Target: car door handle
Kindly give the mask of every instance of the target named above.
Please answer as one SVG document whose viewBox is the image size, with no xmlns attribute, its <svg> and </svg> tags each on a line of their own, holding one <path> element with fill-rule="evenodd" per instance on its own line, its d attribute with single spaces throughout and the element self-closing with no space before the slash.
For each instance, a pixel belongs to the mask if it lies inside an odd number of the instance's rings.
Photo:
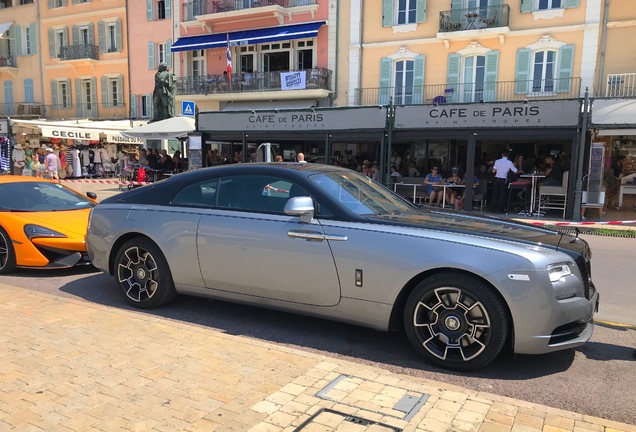
<svg viewBox="0 0 636 432">
<path fill-rule="evenodd" d="M 297 238 L 309 240 L 316 240 L 321 241 L 325 240 L 325 236 L 322 233 L 313 231 L 306 231 L 288 230 L 288 236 L 293 238 Z"/>
</svg>

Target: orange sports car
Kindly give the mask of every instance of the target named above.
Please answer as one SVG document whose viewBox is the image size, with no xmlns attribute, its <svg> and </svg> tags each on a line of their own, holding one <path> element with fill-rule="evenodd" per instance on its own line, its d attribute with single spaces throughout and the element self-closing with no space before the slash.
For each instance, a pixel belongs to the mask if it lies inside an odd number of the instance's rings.
<svg viewBox="0 0 636 432">
<path fill-rule="evenodd" d="M 85 196 L 61 184 L 41 178 L 6 175 L 1 175 L 0 180 L 0 274 L 12 273 L 17 268 L 66 268 L 81 264 L 90 264 L 86 251 L 85 238 L 90 210 L 97 204 L 95 194 L 90 192 Z"/>
</svg>

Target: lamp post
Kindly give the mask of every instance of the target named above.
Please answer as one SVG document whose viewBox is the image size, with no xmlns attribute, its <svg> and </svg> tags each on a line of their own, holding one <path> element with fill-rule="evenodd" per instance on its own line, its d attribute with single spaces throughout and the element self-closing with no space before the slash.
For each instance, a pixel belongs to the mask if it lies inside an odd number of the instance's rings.
<svg viewBox="0 0 636 432">
<path fill-rule="evenodd" d="M 576 221 L 581 221 L 582 191 L 583 193 L 583 169 L 586 141 L 586 135 L 588 127 L 589 105 L 589 88 L 586 87 L 585 96 L 584 96 L 581 127 L 579 140 L 578 159 L 576 169 L 576 177 L 574 201 L 572 219 Z"/>
<path fill-rule="evenodd" d="M 387 105 L 386 122 L 386 127 L 388 135 L 387 138 L 387 159 L 385 175 L 384 182 L 387 187 L 391 188 L 391 167 L 392 145 L 392 135 L 394 126 L 395 118 L 395 108 L 392 95 L 389 99 L 389 104 Z"/>
</svg>

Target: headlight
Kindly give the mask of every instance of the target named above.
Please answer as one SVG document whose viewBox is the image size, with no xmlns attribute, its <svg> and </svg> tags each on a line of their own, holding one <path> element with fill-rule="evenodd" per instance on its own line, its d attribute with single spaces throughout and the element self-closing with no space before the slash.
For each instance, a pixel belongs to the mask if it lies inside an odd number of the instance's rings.
<svg viewBox="0 0 636 432">
<path fill-rule="evenodd" d="M 558 282 L 562 278 L 571 274 L 570 266 L 566 263 L 562 263 L 558 264 L 548 265 L 547 269 L 551 283 Z"/>
<path fill-rule="evenodd" d="M 25 234 L 30 241 L 33 238 L 41 237 L 58 238 L 66 238 L 67 236 L 63 234 L 53 230 L 37 225 L 31 224 L 26 224 L 24 229 Z"/>
</svg>

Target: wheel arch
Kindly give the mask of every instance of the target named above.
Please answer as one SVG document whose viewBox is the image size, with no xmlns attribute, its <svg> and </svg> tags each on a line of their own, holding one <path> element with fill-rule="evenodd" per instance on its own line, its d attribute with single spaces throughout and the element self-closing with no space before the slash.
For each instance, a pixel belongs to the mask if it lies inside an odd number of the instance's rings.
<svg viewBox="0 0 636 432">
<path fill-rule="evenodd" d="M 501 302 L 504 306 L 510 325 L 508 340 L 504 346 L 508 349 L 514 347 L 514 322 L 509 305 L 503 295 L 487 280 L 480 276 L 465 270 L 454 268 L 446 267 L 427 270 L 415 276 L 403 287 L 394 303 L 389 322 L 389 331 L 404 331 L 404 310 L 408 297 L 420 282 L 434 275 L 448 273 L 456 276 L 461 274 L 480 281 L 490 287 L 493 294 L 498 297 Z"/>
</svg>

